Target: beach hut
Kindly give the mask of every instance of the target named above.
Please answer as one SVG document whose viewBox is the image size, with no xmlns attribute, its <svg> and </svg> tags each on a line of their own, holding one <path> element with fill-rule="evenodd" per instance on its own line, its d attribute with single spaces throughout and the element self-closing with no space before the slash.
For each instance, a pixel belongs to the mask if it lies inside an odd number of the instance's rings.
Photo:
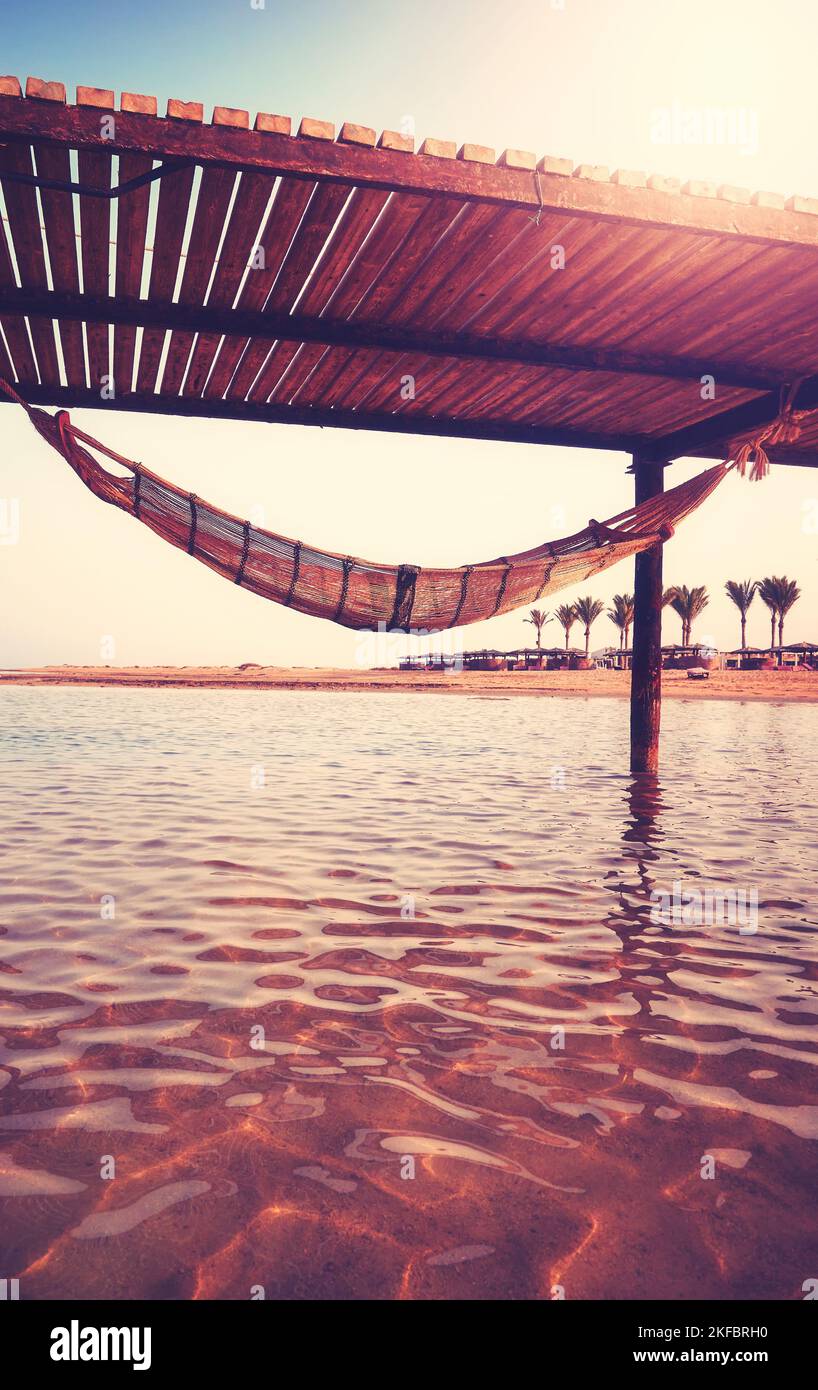
<svg viewBox="0 0 818 1390">
<path fill-rule="evenodd" d="M 777 646 L 770 649 L 770 654 L 774 661 L 776 670 L 792 670 L 797 668 L 800 658 L 797 649 L 787 646 Z"/>
<path fill-rule="evenodd" d="M 94 457 L 101 447 L 63 415 L 30 417 L 88 487 L 228 579 L 277 602 L 353 627 L 453 628 L 510 611 L 635 555 L 634 620 L 630 721 L 632 769 L 656 770 L 660 716 L 663 547 L 681 521 L 720 484 L 731 455 L 761 476 L 767 462 L 815 466 L 818 459 L 818 375 L 811 360 L 813 302 L 791 286 L 809 282 L 818 261 L 818 202 L 592 166 L 546 155 L 429 138 L 417 149 L 406 133 L 304 118 L 295 132 L 287 116 L 216 106 L 208 123 L 200 103 L 171 98 L 162 117 L 154 96 L 80 86 L 72 104 L 58 80 L 0 78 L 0 176 L 7 212 L 0 234 L 0 397 L 50 407 L 139 412 L 519 443 L 543 450 L 543 500 L 561 485 L 547 445 L 607 451 L 616 468 L 629 455 L 634 491 L 616 518 L 518 555 L 444 571 L 374 564 L 328 551 L 251 527 L 128 459 L 121 419 L 104 424 L 120 448 L 109 455 L 129 473 L 115 478 Z M 666 491 L 665 472 L 681 456 L 718 461 L 696 478 Z M 699 390 L 704 373 L 719 383 L 716 403 Z M 622 345 L 623 306 L 627 306 L 627 346 Z M 718 285 L 718 317 L 707 287 Z"/>
<path fill-rule="evenodd" d="M 776 670 L 777 663 L 774 648 L 745 647 L 738 649 L 729 655 L 738 659 L 735 665 L 744 670 Z"/>
<path fill-rule="evenodd" d="M 548 653 L 545 648 L 524 648 L 510 651 L 505 654 L 508 670 L 538 670 L 546 669 Z"/>
<path fill-rule="evenodd" d="M 704 644 L 695 643 L 686 645 L 670 644 L 662 647 L 662 661 L 663 669 L 670 670 L 680 670 L 697 669 L 712 670 L 719 669 L 720 663 L 719 654 L 715 649 Z"/>
<path fill-rule="evenodd" d="M 462 653 L 463 669 L 468 670 L 491 671 L 499 671 L 507 667 L 507 653 L 494 649 L 484 649 L 477 651 L 469 651 Z"/>
<path fill-rule="evenodd" d="M 818 669 L 818 644 L 810 642 L 801 642 L 787 645 L 782 650 L 795 656 L 798 665 L 804 669 L 811 671 Z"/>
<path fill-rule="evenodd" d="M 608 646 L 592 653 L 595 663 L 598 668 L 607 670 L 618 669 L 624 667 L 625 654 L 620 648 L 612 646 Z"/>
<path fill-rule="evenodd" d="M 758 669 L 758 666 L 752 668 L 751 663 L 761 657 L 762 649 L 755 647 L 744 647 L 725 653 L 724 660 L 726 669 Z"/>
</svg>

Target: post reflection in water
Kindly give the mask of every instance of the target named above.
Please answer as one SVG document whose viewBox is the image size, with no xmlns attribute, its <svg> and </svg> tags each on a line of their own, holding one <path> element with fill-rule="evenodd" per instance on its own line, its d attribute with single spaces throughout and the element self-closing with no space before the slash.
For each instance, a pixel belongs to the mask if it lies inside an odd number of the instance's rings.
<svg viewBox="0 0 818 1390">
<path fill-rule="evenodd" d="M 816 910 L 812 859 L 818 826 L 814 710 L 667 702 L 662 780 L 621 774 L 626 705 L 617 701 L 244 692 L 29 690 L 6 690 L 0 833 L 8 850 L 0 882 L 0 1275 L 21 1278 L 21 1297 L 249 1298 L 262 1287 L 267 1298 L 796 1298 L 815 1269 Z M 758 890 L 758 931 L 701 916 L 662 921 L 654 906 L 675 885 Z"/>
</svg>

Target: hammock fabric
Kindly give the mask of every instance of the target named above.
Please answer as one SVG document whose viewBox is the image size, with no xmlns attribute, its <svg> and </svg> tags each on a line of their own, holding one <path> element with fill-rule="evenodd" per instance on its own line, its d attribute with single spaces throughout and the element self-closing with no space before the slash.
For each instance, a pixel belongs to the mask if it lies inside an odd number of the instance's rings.
<svg viewBox="0 0 818 1390">
<path fill-rule="evenodd" d="M 53 415 L 25 403 L 7 383 L 0 380 L 0 389 L 24 407 L 37 431 L 63 456 L 84 484 L 97 496 L 132 515 L 171 544 L 187 552 L 225 578 L 265 598 L 353 629 L 429 632 L 471 624 L 539 601 L 543 596 L 592 577 L 621 560 L 671 538 L 678 523 L 694 511 L 722 481 L 732 464 L 719 463 L 702 474 L 600 524 L 593 520 L 579 533 L 512 556 L 450 569 L 391 566 L 327 552 L 250 525 L 166 481 L 141 465 L 122 457 L 72 425 L 65 410 Z M 116 476 L 103 467 L 83 445 L 103 454 L 132 473 L 132 477 Z"/>
</svg>

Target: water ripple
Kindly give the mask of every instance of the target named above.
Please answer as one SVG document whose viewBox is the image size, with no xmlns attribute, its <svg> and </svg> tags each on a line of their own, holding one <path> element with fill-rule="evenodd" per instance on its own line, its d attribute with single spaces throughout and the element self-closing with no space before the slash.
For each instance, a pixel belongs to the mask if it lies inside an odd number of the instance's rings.
<svg viewBox="0 0 818 1390">
<path fill-rule="evenodd" d="M 796 1297 L 814 1265 L 818 949 L 814 846 L 818 840 L 818 713 L 813 706 L 673 702 L 666 708 L 662 784 L 623 773 L 627 710 L 620 701 L 439 698 L 420 695 L 7 688 L 3 693 L 0 913 L 0 1203 L 3 1274 L 22 1277 L 28 1297 L 246 1297 L 261 1284 L 269 1297 L 551 1297 L 558 1285 L 571 1297 Z M 655 904 L 677 884 L 699 892 L 737 889 L 755 895 L 758 929 L 693 915 L 665 922 Z"/>
</svg>

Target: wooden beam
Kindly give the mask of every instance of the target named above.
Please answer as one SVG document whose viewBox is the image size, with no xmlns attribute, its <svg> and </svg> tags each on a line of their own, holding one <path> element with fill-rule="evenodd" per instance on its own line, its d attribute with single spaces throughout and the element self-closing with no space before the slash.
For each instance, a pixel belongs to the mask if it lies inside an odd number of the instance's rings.
<svg viewBox="0 0 818 1390">
<path fill-rule="evenodd" d="M 640 441 L 632 436 L 596 434 L 587 431 L 512 424 L 503 421 L 422 417 L 417 415 L 369 413 L 335 408 L 304 407 L 223 399 L 135 393 L 102 400 L 98 392 L 83 389 L 24 384 L 17 384 L 18 393 L 31 404 L 69 409 L 74 408 L 95 409 L 114 414 L 119 411 L 197 418 L 242 420 L 259 423 L 279 423 L 414 435 L 582 448 L 631 454 Z M 0 404 L 14 404 L 4 394 L 0 393 Z"/>
<path fill-rule="evenodd" d="M 56 387 L 17 382 L 19 393 L 32 404 L 70 409 L 75 408 L 196 418 L 243 420 L 253 423 L 291 424 L 421 436 L 587 449 L 603 452 L 634 454 L 651 442 L 640 436 L 621 434 L 602 434 L 565 428 L 511 424 L 497 420 L 460 420 L 444 417 L 425 417 L 401 413 L 394 415 L 331 408 L 303 407 L 238 400 L 141 393 L 128 393 L 107 401 L 85 387 Z M 818 467 L 818 453 L 799 456 L 791 449 L 784 458 L 774 457 L 774 461 L 793 466 Z M 0 405 L 13 403 L 0 392 Z M 13 384 L 11 372 L 6 376 Z"/>
<path fill-rule="evenodd" d="M 112 153 L 146 153 L 156 158 L 191 158 L 202 164 L 220 164 L 299 179 L 336 181 L 397 192 L 434 195 L 465 201 L 520 208 L 533 215 L 541 211 L 620 222 L 626 225 L 660 227 L 722 237 L 818 249 L 818 216 L 811 200 L 793 199 L 785 209 L 760 203 L 746 204 L 688 193 L 615 182 L 581 165 L 572 175 L 551 172 L 554 161 L 541 159 L 536 170 L 425 154 L 406 156 L 402 150 L 284 134 L 268 130 L 253 131 L 156 117 L 134 112 L 117 112 L 112 140 L 102 133 L 96 110 L 0 94 L 0 141 L 48 141 Z"/>
<path fill-rule="evenodd" d="M 546 343 L 441 331 L 417 331 L 397 325 L 383 325 L 294 314 L 257 312 L 129 299 L 11 288 L 0 290 L 0 315 L 136 326 L 225 335 L 272 343 L 279 340 L 467 359 L 486 360 L 586 372 L 611 373 L 697 382 L 707 372 L 726 385 L 765 392 L 779 383 L 766 375 L 718 366 L 715 362 Z"/>
<path fill-rule="evenodd" d="M 707 457 L 724 457 L 724 443 L 771 423 L 778 416 L 781 406 L 780 391 L 773 391 L 667 435 L 646 443 L 642 453 L 645 458 L 662 461 L 692 454 Z M 818 408 L 818 374 L 803 379 L 792 404 L 795 410 L 809 410 Z"/>
<path fill-rule="evenodd" d="M 663 544 L 637 554 L 635 562 L 633 654 L 632 658 L 630 711 L 631 771 L 636 774 L 657 774 L 659 763 L 659 742 L 661 711 L 661 638 L 663 575 Z M 632 463 L 635 476 L 635 501 L 637 505 L 664 491 L 664 463 L 647 461 L 637 455 Z"/>
</svg>

